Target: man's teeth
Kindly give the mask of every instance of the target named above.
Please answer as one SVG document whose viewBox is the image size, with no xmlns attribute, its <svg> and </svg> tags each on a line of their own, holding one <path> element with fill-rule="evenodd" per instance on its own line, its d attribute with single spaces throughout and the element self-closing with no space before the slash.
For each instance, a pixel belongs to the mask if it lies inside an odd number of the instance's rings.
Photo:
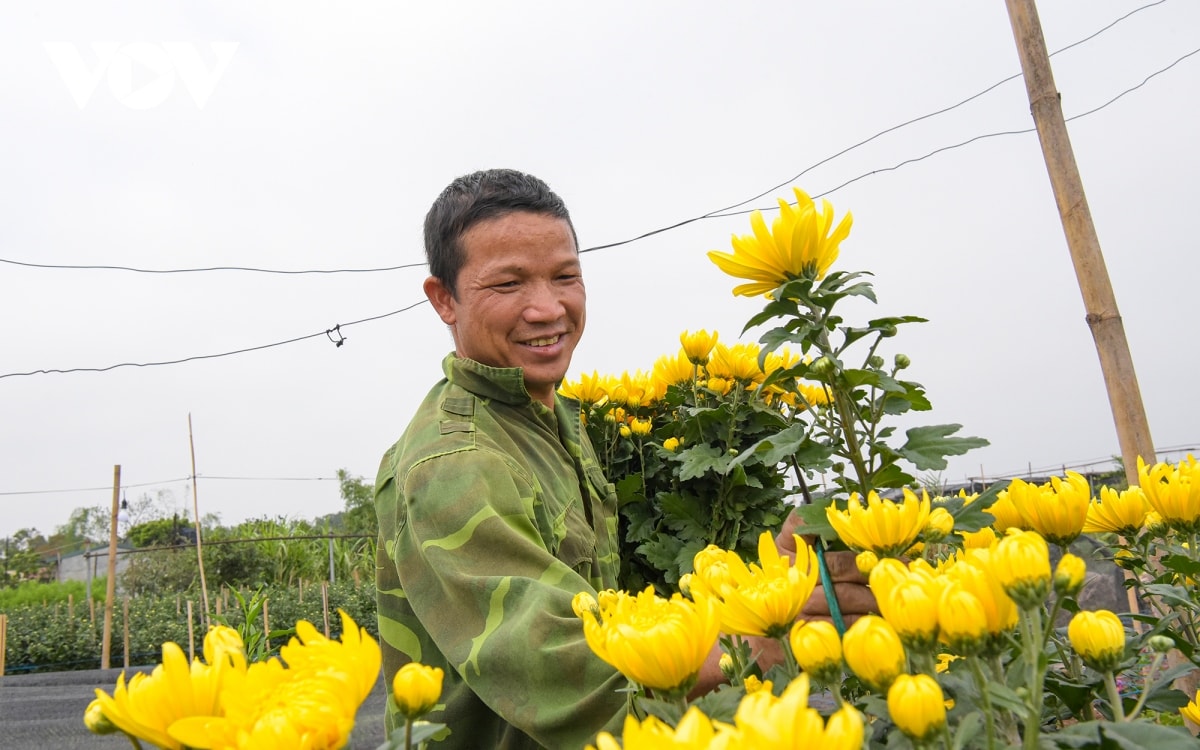
<svg viewBox="0 0 1200 750">
<path fill-rule="evenodd" d="M 555 336 L 553 337 L 543 338 L 530 340 L 525 343 L 531 346 L 548 346 L 558 342 L 560 336 Z"/>
</svg>

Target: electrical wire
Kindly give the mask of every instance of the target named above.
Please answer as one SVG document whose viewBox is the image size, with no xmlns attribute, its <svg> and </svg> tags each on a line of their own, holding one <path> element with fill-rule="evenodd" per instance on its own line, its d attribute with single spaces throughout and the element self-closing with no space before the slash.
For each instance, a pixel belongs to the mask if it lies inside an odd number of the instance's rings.
<svg viewBox="0 0 1200 750">
<path fill-rule="evenodd" d="M 252 477 L 230 476 L 213 476 L 198 474 L 195 479 L 212 480 L 260 481 L 339 481 L 338 477 Z M 59 494 L 101 491 L 111 491 L 111 486 L 97 487 L 20 491 L 0 491 L 0 496 L 16 496 L 50 494 Z M 192 481 L 191 475 L 180 478 L 121 485 L 120 490 L 152 486 L 159 486 Z"/>
<path fill-rule="evenodd" d="M 115 270 L 147 274 L 174 274 L 222 271 L 248 272 L 291 275 L 317 274 L 364 273 L 384 272 L 426 266 L 425 262 L 403 264 L 395 266 L 372 268 L 319 269 L 287 270 L 234 266 L 224 266 L 171 269 L 149 269 L 117 265 L 86 265 L 34 263 L 0 258 L 0 263 L 33 268 L 65 270 Z"/>
<path fill-rule="evenodd" d="M 330 336 L 341 328 L 382 319 L 405 312 L 427 302 L 427 300 L 420 300 L 402 308 L 387 313 L 340 324 L 326 330 L 277 342 L 213 354 L 198 355 L 171 360 L 138 363 L 130 362 L 114 364 L 102 367 L 83 367 L 60 369 L 44 369 L 0 374 L 0 379 L 45 374 L 64 374 L 82 372 L 105 372 L 124 367 L 152 367 L 179 364 L 193 361 L 219 358 L 276 347 L 322 336 L 329 338 L 339 347 L 345 342 L 344 338 L 333 340 Z"/>
<path fill-rule="evenodd" d="M 1007 82 L 1020 78 L 1022 74 L 1018 72 L 992 84 L 959 102 L 908 120 L 880 131 L 869 137 L 820 160 L 797 173 L 787 180 L 737 203 L 620 241 L 589 247 L 579 251 L 583 253 L 625 245 L 702 220 L 745 213 L 731 211 L 793 183 L 814 169 L 870 143 L 878 138 L 922 121 L 947 113 L 983 96 Z M 150 274 L 171 274 L 219 271 L 234 271 L 289 275 L 385 272 L 424 266 L 424 262 L 377 268 L 286 270 L 232 266 L 172 269 L 148 269 L 116 265 L 43 264 L 0 258 L 0 263 L 44 269 L 97 270 L 114 270 Z M 1134 9 L 1087 36 L 1050 53 L 1051 57 L 1091 41 L 1139 12 L 1163 4 L 1168 0 L 1158 0 Z M 820 197 L 873 174 L 890 171 L 941 152 L 964 146 L 976 141 L 1000 135 L 1027 133 L 1029 130 L 982 135 L 960 144 L 940 149 L 920 158 L 906 161 L 893 167 L 862 175 L 816 197 Z"/>
</svg>

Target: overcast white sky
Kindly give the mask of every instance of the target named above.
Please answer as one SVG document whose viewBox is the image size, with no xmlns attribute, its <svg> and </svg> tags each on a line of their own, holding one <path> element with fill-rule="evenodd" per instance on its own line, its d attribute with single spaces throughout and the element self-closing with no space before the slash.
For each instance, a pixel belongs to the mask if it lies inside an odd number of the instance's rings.
<svg viewBox="0 0 1200 750">
<path fill-rule="evenodd" d="M 31 263 L 178 268 L 231 265 L 279 269 L 375 268 L 422 261 L 420 227 L 429 203 L 451 178 L 482 167 L 509 166 L 538 174 L 566 199 L 584 247 L 621 240 L 749 198 L 881 130 L 960 101 L 1021 70 L 1003 2 L 525 3 L 42 3 L 29 0 L 0 9 L 0 258 Z M 41 492 L 110 486 L 113 464 L 121 464 L 129 498 L 167 488 L 189 505 L 188 413 L 193 418 L 201 510 L 231 523 L 256 515 L 310 517 L 341 509 L 334 473 L 341 467 L 373 481 L 379 457 L 400 433 L 452 344 L 429 306 L 341 330 L 348 341 L 337 349 L 322 331 L 420 302 L 424 268 L 378 273 L 294 276 L 223 272 L 164 275 L 0 265 L 0 374 L 180 359 L 322 334 L 284 347 L 169 366 L 0 377 L 0 537 L 31 526 L 49 534 L 76 507 L 108 504 L 112 490 Z M 932 322 L 903 329 L 892 349 L 912 356 L 911 378 L 926 384 L 935 409 L 918 423 L 957 422 L 992 445 L 952 461 L 947 481 L 1103 459 L 1119 451 L 1096 354 L 1036 137 L 1033 133 L 991 138 L 860 180 L 829 195 L 837 211 L 856 215 L 837 267 L 873 271 L 881 304 L 860 314 L 917 314 Z M 1196 54 L 1106 109 L 1071 123 L 1070 132 L 1128 335 L 1155 443 L 1172 461 L 1200 441 L 1195 382 L 1200 363 L 1197 335 L 1196 130 L 1200 56 Z M 759 302 L 731 297 L 734 284 L 704 257 L 749 227 L 745 216 L 701 221 L 630 245 L 585 255 L 590 322 L 571 372 L 643 368 L 677 347 L 681 330 L 707 328 L 732 341 Z M 1166 0 L 1053 59 L 1066 115 L 1090 111 L 1200 46 L 1200 2 Z M 976 136 L 1032 127 L 1024 85 L 1018 78 L 953 111 L 891 133 L 805 174 L 796 184 L 815 194 Z M 1147 2 L 1043 0 L 1039 12 L 1052 51 L 1082 39 Z M 769 206 L 784 188 L 751 205 Z"/>
</svg>

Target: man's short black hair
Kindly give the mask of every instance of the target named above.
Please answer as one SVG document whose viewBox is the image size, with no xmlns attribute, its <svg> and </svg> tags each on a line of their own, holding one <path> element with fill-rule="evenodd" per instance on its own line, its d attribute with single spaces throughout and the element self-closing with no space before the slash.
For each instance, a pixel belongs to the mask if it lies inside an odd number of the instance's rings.
<svg viewBox="0 0 1200 750">
<path fill-rule="evenodd" d="M 484 220 L 496 218 L 517 211 L 527 211 L 566 220 L 578 251 L 578 243 L 568 211 L 562 199 L 544 182 L 536 177 L 512 169 L 492 169 L 461 176 L 448 185 L 433 203 L 425 218 L 424 231 L 425 250 L 431 275 L 439 279 L 455 297 L 457 277 L 464 262 L 461 238 L 474 225 Z"/>
</svg>

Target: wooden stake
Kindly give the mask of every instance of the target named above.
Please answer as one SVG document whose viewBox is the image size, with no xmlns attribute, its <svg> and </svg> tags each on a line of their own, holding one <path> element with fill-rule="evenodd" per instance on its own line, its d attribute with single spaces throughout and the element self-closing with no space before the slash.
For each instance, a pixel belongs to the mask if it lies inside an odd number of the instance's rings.
<svg viewBox="0 0 1200 750">
<path fill-rule="evenodd" d="M 68 617 L 73 627 L 74 619 L 74 599 L 73 594 L 68 594 Z"/>
<path fill-rule="evenodd" d="M 187 602 L 187 617 L 189 664 L 193 661 L 195 656 L 194 641 L 193 612 L 193 604 L 190 598 Z"/>
<path fill-rule="evenodd" d="M 6 663 L 5 661 L 6 647 L 7 615 L 0 613 L 0 676 L 5 675 L 5 669 Z"/>
<path fill-rule="evenodd" d="M 110 536 L 108 552 L 105 611 L 103 630 L 101 661 L 101 669 L 110 669 L 112 624 L 115 593 L 116 559 L 121 466 L 115 464 L 113 478 L 112 508 L 110 524 Z"/>
<path fill-rule="evenodd" d="M 129 614 L 129 607 L 130 601 L 127 595 L 123 602 L 123 622 L 124 638 L 123 642 L 124 650 L 124 667 L 127 671 L 130 666 L 130 637 Z"/>
<path fill-rule="evenodd" d="M 96 619 L 95 608 L 95 601 L 89 590 L 87 599 L 89 607 L 89 611 L 90 623 L 94 627 Z"/>
<path fill-rule="evenodd" d="M 1034 0 L 1006 0 L 1032 112 L 1086 311 L 1086 320 L 1095 342 L 1115 424 L 1129 487 L 1138 485 L 1137 460 L 1139 456 L 1149 464 L 1155 463 L 1154 448 L 1127 340 L 1071 146 Z"/>
<path fill-rule="evenodd" d="M 191 414 L 188 414 L 189 435 L 192 469 L 192 488 L 194 512 L 194 518 L 196 530 L 196 545 L 200 578 L 204 608 L 204 623 L 206 630 L 209 623 L 209 602 L 206 584 L 206 579 L 202 551 L 201 528 L 200 515 L 198 509 L 198 490 L 196 474 L 196 466 Z"/>
<path fill-rule="evenodd" d="M 328 598 L 328 585 L 326 582 L 322 582 L 322 604 L 324 623 L 324 631 L 326 639 L 330 637 L 329 607 Z"/>
<path fill-rule="evenodd" d="M 264 639 L 266 646 L 266 653 L 270 653 L 271 648 L 269 623 L 268 618 L 268 599 L 263 599 L 263 621 Z"/>
</svg>

